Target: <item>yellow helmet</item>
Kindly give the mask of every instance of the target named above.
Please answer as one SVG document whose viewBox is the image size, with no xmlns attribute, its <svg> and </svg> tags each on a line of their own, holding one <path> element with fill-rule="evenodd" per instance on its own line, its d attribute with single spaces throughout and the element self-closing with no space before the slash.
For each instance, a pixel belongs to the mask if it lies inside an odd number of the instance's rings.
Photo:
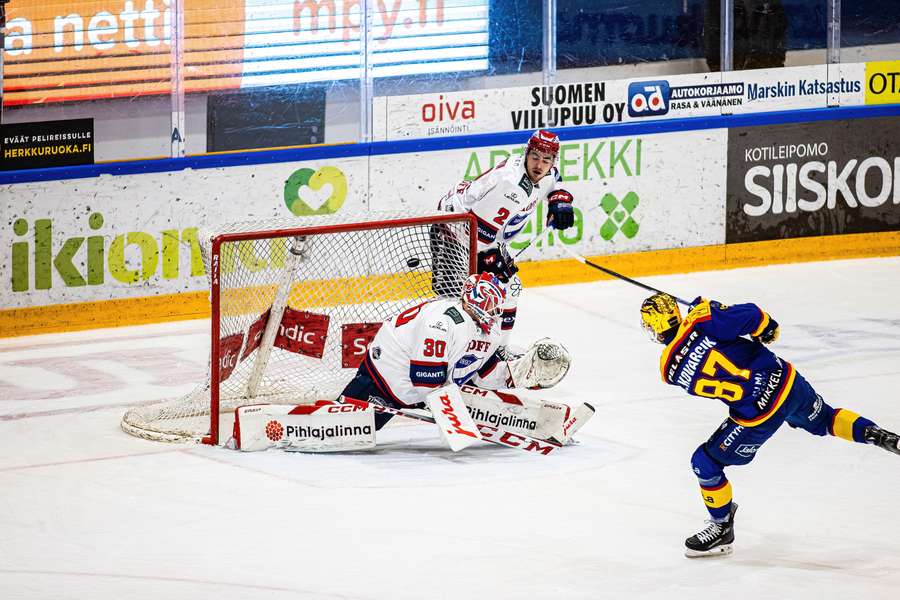
<svg viewBox="0 0 900 600">
<path fill-rule="evenodd" d="M 640 311 L 642 328 L 647 332 L 651 339 L 659 343 L 665 344 L 668 333 L 674 328 L 678 327 L 682 319 L 680 310 L 674 297 L 664 293 L 657 293 L 643 301 Z"/>
</svg>

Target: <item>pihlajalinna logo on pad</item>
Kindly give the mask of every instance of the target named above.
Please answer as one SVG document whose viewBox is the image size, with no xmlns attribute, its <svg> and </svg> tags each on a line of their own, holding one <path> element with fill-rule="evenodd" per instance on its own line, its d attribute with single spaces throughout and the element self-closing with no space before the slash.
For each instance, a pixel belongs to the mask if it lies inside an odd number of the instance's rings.
<svg viewBox="0 0 900 600">
<path fill-rule="evenodd" d="M 287 207 L 294 215 L 301 216 L 334 214 L 339 210 L 345 201 L 347 196 L 348 186 L 346 177 L 340 169 L 330 166 L 326 166 L 317 170 L 302 168 L 292 173 L 285 183 L 284 188 L 284 200 Z"/>
<path fill-rule="evenodd" d="M 639 225 L 632 215 L 640 202 L 638 195 L 631 190 L 620 200 L 611 193 L 606 193 L 599 204 L 608 217 L 600 229 L 600 235 L 606 241 L 611 241 L 617 232 L 621 232 L 628 240 L 635 237 L 639 230 Z"/>
</svg>

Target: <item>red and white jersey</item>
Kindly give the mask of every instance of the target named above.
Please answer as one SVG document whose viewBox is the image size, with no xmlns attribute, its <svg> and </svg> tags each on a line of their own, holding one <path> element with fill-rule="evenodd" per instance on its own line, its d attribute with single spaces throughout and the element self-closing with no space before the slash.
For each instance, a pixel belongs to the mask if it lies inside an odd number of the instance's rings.
<svg viewBox="0 0 900 600">
<path fill-rule="evenodd" d="M 545 201 L 548 195 L 558 187 L 559 174 L 555 167 L 551 168 L 548 174 L 536 184 L 531 181 L 525 169 L 525 154 L 512 157 L 486 172 L 473 181 L 463 181 L 442 198 L 439 204 L 439 210 L 453 213 L 468 211 L 476 215 L 478 226 L 478 252 L 509 242 L 526 224 L 539 202 Z"/>
<path fill-rule="evenodd" d="M 499 322 L 486 334 L 463 309 L 458 299 L 437 299 L 411 308 L 386 321 L 368 347 L 368 358 L 375 371 L 372 375 L 380 380 L 379 384 L 403 405 L 410 406 L 424 402 L 428 393 L 451 382 L 461 385 L 468 383 L 487 389 L 508 388 L 511 381 L 508 364 L 498 359 L 495 353 L 501 337 Z"/>
</svg>

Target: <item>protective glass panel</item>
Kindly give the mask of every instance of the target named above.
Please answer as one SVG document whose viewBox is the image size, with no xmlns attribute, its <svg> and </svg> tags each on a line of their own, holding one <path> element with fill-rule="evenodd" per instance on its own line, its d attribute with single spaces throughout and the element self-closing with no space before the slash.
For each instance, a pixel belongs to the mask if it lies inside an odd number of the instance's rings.
<svg viewBox="0 0 900 600">
<path fill-rule="evenodd" d="M 592 69 L 576 76 L 584 80 L 612 79 L 653 75 L 704 72 L 710 59 L 717 62 L 719 47 L 718 0 L 689 0 L 661 2 L 654 0 L 560 0 L 557 10 L 557 62 L 559 70 Z M 571 79 L 573 74 L 567 74 L 566 78 Z"/>
<path fill-rule="evenodd" d="M 857 0 L 850 2 L 845 0 L 841 5 L 841 62 L 887 61 L 900 59 L 900 3 L 877 0 Z"/>
<path fill-rule="evenodd" d="M 395 0 L 394 6 L 413 9 L 406 17 L 397 19 L 393 31 L 376 27 L 372 58 L 374 66 L 374 96 L 380 99 L 373 110 L 375 117 L 375 139 L 462 134 L 482 131 L 470 127 L 487 95 L 450 95 L 457 92 L 533 85 L 542 82 L 542 15 L 541 0 L 514 2 L 503 0 Z M 392 64 L 407 57 L 417 61 L 414 65 Z M 495 130 L 510 129 L 509 125 L 497 123 Z M 389 10 L 382 19 L 386 22 L 392 21 Z"/>
<path fill-rule="evenodd" d="M 359 140 L 359 100 L 361 3 L 354 0 L 185 0 L 186 69 L 188 153 L 213 152 L 351 142 Z"/>
<path fill-rule="evenodd" d="M 13 0 L 6 6 L 7 30 L 3 60 L 3 123 L 5 128 L 16 125 L 16 132 L 31 138 L 19 144 L 5 145 L 4 150 L 24 151 L 45 153 L 23 168 L 40 167 L 79 163 L 78 153 L 87 162 L 168 156 L 170 151 L 171 111 L 170 93 L 172 12 L 168 0 Z M 25 163 L 4 161 L 7 168 L 17 168 Z M 91 144 L 92 157 L 87 157 L 82 144 Z M 84 120 L 78 125 L 61 121 Z"/>
<path fill-rule="evenodd" d="M 734 70 L 798 66 L 823 64 L 827 62 L 827 32 L 828 12 L 827 1 L 817 0 L 734 0 L 735 25 L 734 30 Z"/>
</svg>

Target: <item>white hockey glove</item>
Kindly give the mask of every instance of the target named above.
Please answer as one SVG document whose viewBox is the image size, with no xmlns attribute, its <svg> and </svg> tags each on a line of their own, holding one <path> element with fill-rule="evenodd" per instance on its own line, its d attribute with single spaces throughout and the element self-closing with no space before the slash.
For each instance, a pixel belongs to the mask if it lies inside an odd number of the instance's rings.
<svg viewBox="0 0 900 600">
<path fill-rule="evenodd" d="M 521 357 L 509 362 L 509 366 L 513 387 L 535 389 L 552 387 L 559 383 L 567 373 L 571 364 L 571 357 L 565 347 L 549 338 L 544 338 L 535 342 Z"/>
</svg>

